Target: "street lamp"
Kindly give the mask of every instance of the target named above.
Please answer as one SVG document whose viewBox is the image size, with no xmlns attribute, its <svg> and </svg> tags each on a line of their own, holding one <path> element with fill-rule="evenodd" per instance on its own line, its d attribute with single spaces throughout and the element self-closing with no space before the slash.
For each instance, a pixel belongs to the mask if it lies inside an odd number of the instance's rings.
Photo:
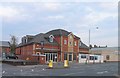
<svg viewBox="0 0 120 78">
<path fill-rule="evenodd" d="M 89 52 L 90 54 L 90 42 L 91 38 L 90 40 L 91 33 L 91 29 L 89 29 Z M 88 55 L 88 64 L 89 62 L 89 54 Z M 98 27 L 95 28 L 98 29 Z M 93 58 L 93 60 L 94 60 L 94 59 Z"/>
</svg>

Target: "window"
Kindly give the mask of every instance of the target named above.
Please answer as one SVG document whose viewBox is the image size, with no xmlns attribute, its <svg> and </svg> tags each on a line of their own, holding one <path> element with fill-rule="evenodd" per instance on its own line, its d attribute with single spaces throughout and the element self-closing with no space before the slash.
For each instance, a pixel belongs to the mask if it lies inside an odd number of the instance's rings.
<svg viewBox="0 0 120 78">
<path fill-rule="evenodd" d="M 76 54 L 74 52 L 73 56 L 73 60 L 76 60 Z"/>
<path fill-rule="evenodd" d="M 81 43 L 80 41 L 80 45 L 81 47 Z"/>
<path fill-rule="evenodd" d="M 72 45 L 72 42 L 70 42 L 70 45 Z"/>
<path fill-rule="evenodd" d="M 40 55 L 40 53 L 38 52 L 35 53 L 38 55 Z"/>
<path fill-rule="evenodd" d="M 52 35 L 49 36 L 49 41 L 52 42 L 53 42 L 54 36 Z"/>
<path fill-rule="evenodd" d="M 94 59 L 97 60 L 98 60 L 97 56 L 94 56 Z"/>
<path fill-rule="evenodd" d="M 74 44 L 76 47 L 77 44 L 75 40 Z"/>
<path fill-rule="evenodd" d="M 64 44 L 67 44 L 67 40 L 64 40 Z"/>
<path fill-rule="evenodd" d="M 52 42 L 53 42 L 53 38 L 50 38 L 49 41 Z"/>
<path fill-rule="evenodd" d="M 108 54 L 106 57 L 106 60 L 110 60 L 110 56 Z"/>
<path fill-rule="evenodd" d="M 72 35 L 70 35 L 70 39 L 72 39 Z"/>
<path fill-rule="evenodd" d="M 81 58 L 86 58 L 86 55 L 81 55 Z"/>
<path fill-rule="evenodd" d="M 90 60 L 94 60 L 94 56 L 90 56 Z"/>
<path fill-rule="evenodd" d="M 67 60 L 67 53 L 64 53 L 64 60 Z"/>
</svg>

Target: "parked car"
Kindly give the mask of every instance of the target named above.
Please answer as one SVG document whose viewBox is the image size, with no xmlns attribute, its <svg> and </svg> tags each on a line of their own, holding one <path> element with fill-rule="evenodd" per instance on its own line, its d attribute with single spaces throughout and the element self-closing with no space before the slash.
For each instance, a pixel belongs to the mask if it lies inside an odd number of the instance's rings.
<svg viewBox="0 0 120 78">
<path fill-rule="evenodd" d="M 7 54 L 6 57 L 6 59 L 18 59 L 18 57 L 14 54 Z"/>
</svg>

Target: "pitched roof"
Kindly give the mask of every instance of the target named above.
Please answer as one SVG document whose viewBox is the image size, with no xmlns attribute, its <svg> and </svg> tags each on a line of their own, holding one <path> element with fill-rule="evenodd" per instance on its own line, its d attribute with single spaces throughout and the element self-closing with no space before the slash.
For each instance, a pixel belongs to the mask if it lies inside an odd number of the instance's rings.
<svg viewBox="0 0 120 78">
<path fill-rule="evenodd" d="M 5 47 L 10 47 L 9 44 L 9 42 L 7 41 L 0 41 L 0 46 Z"/>
<path fill-rule="evenodd" d="M 88 49 L 90 48 L 86 45 L 81 41 L 80 40 L 80 44 L 79 48 L 83 48 Z"/>
<path fill-rule="evenodd" d="M 46 33 L 41 33 L 34 36 L 28 35 L 27 36 L 32 38 L 34 39 L 32 39 L 28 42 L 24 44 L 22 43 L 21 43 L 17 46 L 21 46 L 33 43 L 41 43 L 39 42 L 44 41 L 44 44 L 59 45 L 57 41 L 53 40 L 52 44 L 50 41 L 49 43 L 49 37 L 50 35 L 57 36 L 67 36 L 72 32 L 65 31 L 67 30 L 59 29 L 54 29 L 56 30 L 52 30 Z M 81 39 L 79 37 L 75 36 L 75 38 Z"/>
<path fill-rule="evenodd" d="M 52 30 L 44 34 L 47 36 L 53 34 L 51 35 L 58 36 L 67 36 L 72 32 L 65 31 L 67 30 L 59 29 L 54 29 L 56 30 Z M 80 39 L 78 36 L 74 35 L 76 37 L 74 38 Z"/>
<path fill-rule="evenodd" d="M 50 35 L 51 34 L 55 36 L 67 36 L 71 33 L 67 31 L 62 29 L 54 29 L 56 30 L 52 30 L 46 33 L 47 36 L 47 34 Z"/>
<path fill-rule="evenodd" d="M 44 45 L 45 44 L 58 45 L 58 44 L 54 39 L 52 43 L 48 41 L 50 40 L 44 36 L 46 35 L 44 33 L 40 33 L 40 34 L 35 35 L 32 40 L 26 43 L 21 43 L 17 46 L 19 47 L 20 46 L 27 45 L 33 43 L 39 43 L 40 45 L 41 41 L 44 41 Z"/>
<path fill-rule="evenodd" d="M 41 33 L 34 36 L 36 37 L 32 38 L 34 39 L 29 42 L 30 43 L 34 42 L 37 43 L 41 43 L 41 41 L 44 41 L 44 44 L 47 44 L 58 45 L 58 44 L 54 39 L 52 43 L 48 41 L 50 40 L 47 38 L 45 38 L 45 34 Z"/>
</svg>

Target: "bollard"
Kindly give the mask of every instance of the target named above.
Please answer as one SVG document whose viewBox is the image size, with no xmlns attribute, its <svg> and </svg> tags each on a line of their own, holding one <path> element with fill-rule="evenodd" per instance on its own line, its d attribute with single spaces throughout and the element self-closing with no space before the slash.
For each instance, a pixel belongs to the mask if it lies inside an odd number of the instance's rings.
<svg viewBox="0 0 120 78">
<path fill-rule="evenodd" d="M 48 68 L 53 68 L 53 61 L 51 59 L 48 66 Z"/>
<path fill-rule="evenodd" d="M 67 68 L 68 66 L 68 60 L 64 60 L 64 68 Z"/>
</svg>

